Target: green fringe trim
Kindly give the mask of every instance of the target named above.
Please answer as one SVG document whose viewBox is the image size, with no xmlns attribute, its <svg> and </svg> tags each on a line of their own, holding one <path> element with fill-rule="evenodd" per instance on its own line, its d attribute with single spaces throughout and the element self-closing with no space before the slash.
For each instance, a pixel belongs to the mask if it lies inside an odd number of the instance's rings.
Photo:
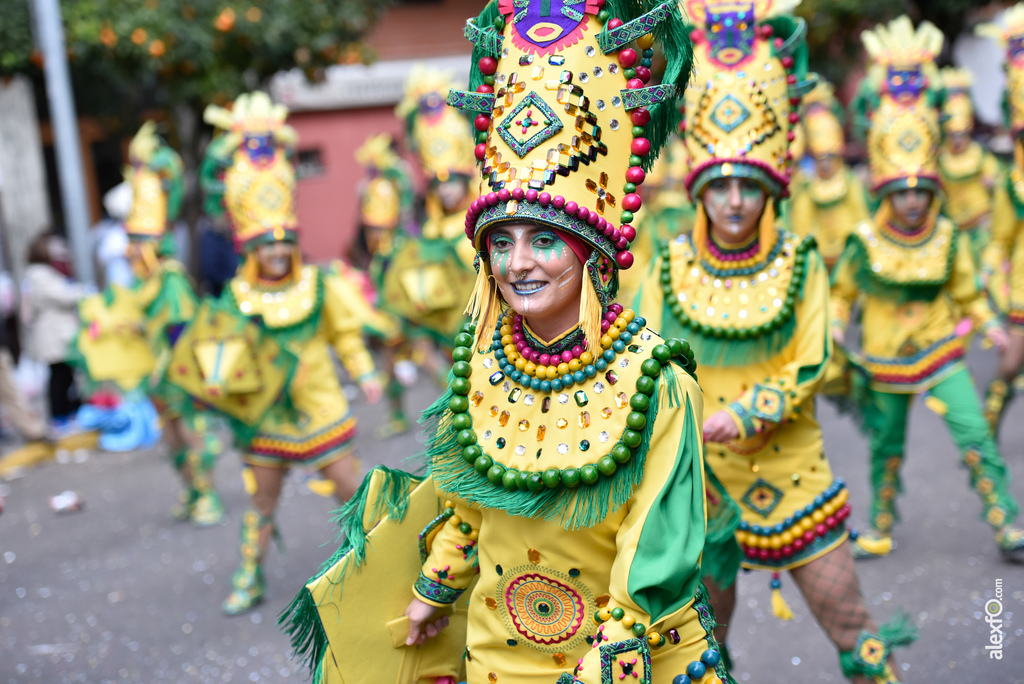
<svg viewBox="0 0 1024 684">
<path fill-rule="evenodd" d="M 958 246 L 958 237 L 954 234 L 947 255 L 947 262 L 943 275 L 936 280 L 915 282 L 898 282 L 871 270 L 868 249 L 856 231 L 848 236 L 845 250 L 842 258 L 851 260 L 857 285 L 864 292 L 872 296 L 889 299 L 894 299 L 901 303 L 912 301 L 933 301 L 950 278 Z M 834 274 L 839 271 L 838 267 L 833 270 Z"/>
<path fill-rule="evenodd" d="M 701 577 L 710 578 L 720 589 L 726 589 L 733 585 L 739 572 L 744 554 L 735 537 L 735 533 L 741 521 L 741 511 L 710 468 L 705 463 L 704 472 L 708 491 L 718 498 L 720 503 L 713 508 L 709 508 L 705 543 L 701 563 Z"/>
<path fill-rule="evenodd" d="M 450 492 L 471 503 L 483 508 L 500 509 L 513 516 L 559 522 L 567 530 L 590 528 L 600 523 L 608 514 L 626 503 L 642 480 L 646 458 L 658 413 L 661 391 L 665 390 L 671 405 L 680 405 L 681 397 L 674 371 L 666 366 L 658 378 L 655 392 L 651 395 L 647 422 L 642 432 L 641 444 L 629 462 L 620 466 L 612 477 L 603 477 L 592 485 L 581 484 L 573 490 L 561 487 L 534 492 L 521 490 L 510 491 L 489 481 L 463 459 L 448 404 L 453 394 L 450 388 L 430 407 L 424 412 L 420 422 L 426 423 L 431 437 L 426 448 L 431 474 L 439 490 Z"/>
<path fill-rule="evenodd" d="M 480 41 L 473 46 L 468 88 L 469 92 L 476 92 L 476 88 L 484 84 L 484 75 L 479 69 L 478 64 L 480 59 L 490 55 L 489 51 L 484 48 L 484 41 Z M 494 27 L 494 23 L 501 15 L 498 9 L 498 0 L 491 0 L 473 22 L 482 30 Z"/>
<path fill-rule="evenodd" d="M 347 573 L 349 564 L 354 563 L 357 570 L 365 560 L 368 531 L 362 528 L 367 506 L 372 506 L 371 518 L 378 520 L 386 516 L 397 521 L 403 520 L 407 511 L 411 486 L 418 480 L 408 473 L 379 466 L 369 472 L 355 495 L 337 511 L 334 521 L 340 526 L 338 538 L 344 540 L 338 549 L 308 581 L 307 585 L 317 580 L 338 563 L 344 563 L 341 572 L 342 578 Z M 321 663 L 328 645 L 328 640 L 315 603 L 309 590 L 305 585 L 292 601 L 278 616 L 278 626 L 289 636 L 294 656 L 306 660 L 315 684 L 321 681 L 322 673 Z M 371 479 L 374 471 L 383 471 L 387 480 L 379 498 L 372 502 L 368 501 Z M 343 591 L 343 582 L 335 587 L 338 592 Z"/>
<path fill-rule="evenodd" d="M 910 614 L 900 609 L 885 623 L 879 627 L 877 636 L 864 631 L 861 633 L 861 637 L 867 636 L 880 638 L 886 645 L 886 660 L 892 648 L 905 647 L 917 640 L 919 633 L 917 628 L 911 621 Z M 840 652 L 840 664 L 843 675 L 849 679 L 859 675 L 874 674 L 855 661 L 855 651 Z"/>
<path fill-rule="evenodd" d="M 693 71 L 693 46 L 689 37 L 690 27 L 681 12 L 670 12 L 668 18 L 655 28 L 654 37 L 661 45 L 666 61 L 666 67 L 661 80 L 662 84 L 674 83 L 677 88 L 677 98 L 671 98 L 648 107 L 652 119 L 646 128 L 646 136 L 651 144 L 651 152 L 643 160 L 643 169 L 649 171 L 666 143 L 677 130 L 681 115 L 677 103 L 690 79 Z M 648 0 L 644 2 L 629 2 L 634 11 L 628 16 L 618 15 L 625 23 L 658 6 L 660 2 Z M 614 16 L 618 16 L 611 10 L 618 2 L 609 0 L 604 7 Z M 620 11 L 626 14 L 624 6 Z"/>
<path fill-rule="evenodd" d="M 702 334 L 698 325 L 684 327 L 671 310 L 671 303 L 667 298 L 663 298 L 660 333 L 664 339 L 677 338 L 686 340 L 701 364 L 716 367 L 738 367 L 760 362 L 777 355 L 789 344 L 795 332 L 797 323 L 795 311 L 777 328 L 768 333 L 743 339 L 737 337 L 731 339 Z M 805 238 L 797 248 L 805 250 L 808 259 L 820 259 L 814 248 L 813 238 Z M 804 274 L 800 278 L 796 295 L 798 300 L 803 301 L 808 273 L 810 266 L 805 264 Z"/>
</svg>

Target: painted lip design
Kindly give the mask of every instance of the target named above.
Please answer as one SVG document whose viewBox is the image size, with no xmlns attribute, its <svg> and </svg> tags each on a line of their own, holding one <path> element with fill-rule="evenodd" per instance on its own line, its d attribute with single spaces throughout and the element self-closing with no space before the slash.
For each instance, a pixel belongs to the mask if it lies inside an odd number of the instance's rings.
<svg viewBox="0 0 1024 684">
<path fill-rule="evenodd" d="M 528 280 L 524 281 L 519 281 L 511 284 L 512 289 L 517 295 L 524 296 L 529 296 L 537 293 L 546 288 L 548 283 L 544 281 L 532 280 Z"/>
</svg>

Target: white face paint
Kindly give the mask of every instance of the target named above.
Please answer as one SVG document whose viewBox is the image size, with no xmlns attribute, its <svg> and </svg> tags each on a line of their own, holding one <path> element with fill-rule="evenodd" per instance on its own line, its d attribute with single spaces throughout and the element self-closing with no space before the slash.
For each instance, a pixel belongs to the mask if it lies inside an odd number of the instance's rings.
<svg viewBox="0 0 1024 684">
<path fill-rule="evenodd" d="M 488 236 L 489 260 L 492 274 L 503 298 L 515 312 L 528 317 L 528 322 L 537 333 L 552 339 L 564 333 L 577 323 L 582 280 L 583 265 L 575 254 L 553 229 L 532 224 L 505 224 L 493 228 Z"/>
</svg>

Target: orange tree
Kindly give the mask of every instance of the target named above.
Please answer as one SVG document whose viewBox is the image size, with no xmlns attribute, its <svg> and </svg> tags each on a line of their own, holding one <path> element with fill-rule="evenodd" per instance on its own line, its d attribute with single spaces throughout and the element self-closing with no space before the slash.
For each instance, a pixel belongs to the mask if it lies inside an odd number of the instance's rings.
<svg viewBox="0 0 1024 684">
<path fill-rule="evenodd" d="M 132 134 L 142 110 L 163 109 L 170 115 L 169 137 L 181 153 L 188 171 L 189 200 L 184 208 L 193 225 L 198 211 L 194 172 L 208 135 L 200 120 L 203 108 L 210 103 L 226 104 L 240 93 L 263 86 L 278 71 L 299 68 L 312 80 L 320 80 L 327 66 L 371 60 L 361 38 L 392 0 L 60 0 L 77 107 L 81 115 L 104 115 L 122 123 L 122 134 Z M 41 59 L 33 44 L 28 0 L 0 0 L 0 78 L 23 73 L 42 83 Z"/>
</svg>

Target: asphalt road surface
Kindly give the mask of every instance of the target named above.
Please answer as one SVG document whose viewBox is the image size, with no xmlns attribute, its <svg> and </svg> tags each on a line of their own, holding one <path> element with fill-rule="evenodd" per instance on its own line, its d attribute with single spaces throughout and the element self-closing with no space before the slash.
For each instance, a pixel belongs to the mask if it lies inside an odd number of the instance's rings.
<svg viewBox="0 0 1024 684">
<path fill-rule="evenodd" d="M 202 530 L 169 519 L 178 487 L 164 455 L 157 450 L 126 454 L 90 453 L 85 460 L 46 464 L 0 486 L 8 506 L 0 518 L 0 682 L 266 682 L 305 681 L 307 670 L 290 657 L 288 640 L 276 627 L 276 616 L 335 547 L 335 528 L 329 520 L 335 502 L 314 493 L 306 486 L 307 473 L 293 472 L 286 483 L 278 516 L 286 551 L 272 550 L 265 564 L 268 585 L 267 600 L 249 615 L 227 618 L 219 612 L 238 558 L 239 519 L 247 506 L 237 456 L 227 451 L 217 466 L 217 480 L 229 512 L 225 525 Z M 1003 562 L 986 525 L 979 520 L 980 507 L 940 418 L 918 401 L 913 408 L 897 549 L 887 558 L 858 563 L 863 591 L 872 613 L 882 622 L 900 607 L 909 612 L 920 629 L 920 641 L 899 654 L 904 682 L 1024 682 L 1024 566 Z M 771 615 L 767 573 L 742 574 L 730 641 L 737 682 L 842 682 L 836 654 L 791 582 L 783 576 L 783 592 L 797 616 L 783 623 Z M 854 524 L 864 522 L 867 499 L 866 440 L 850 422 L 822 404 L 819 409 L 833 470 L 850 485 Z M 424 436 L 416 431 L 384 441 L 374 438 L 384 410 L 355 402 L 361 430 L 356 442 L 366 464 L 396 465 L 422 448 Z M 1024 500 L 1024 399 L 1010 409 L 1002 438 L 1003 453 L 1014 476 L 1013 492 Z M 991 660 L 986 649 L 991 631 L 981 611 L 1001 591 L 1003 660 Z M 78 492 L 86 504 L 82 512 L 59 515 L 49 510 L 47 498 L 68 489 Z M 422 380 L 409 397 L 410 405 L 423 409 L 436 395 L 436 388 Z M 978 351 L 970 361 L 980 379 L 990 378 L 995 355 Z"/>
</svg>

